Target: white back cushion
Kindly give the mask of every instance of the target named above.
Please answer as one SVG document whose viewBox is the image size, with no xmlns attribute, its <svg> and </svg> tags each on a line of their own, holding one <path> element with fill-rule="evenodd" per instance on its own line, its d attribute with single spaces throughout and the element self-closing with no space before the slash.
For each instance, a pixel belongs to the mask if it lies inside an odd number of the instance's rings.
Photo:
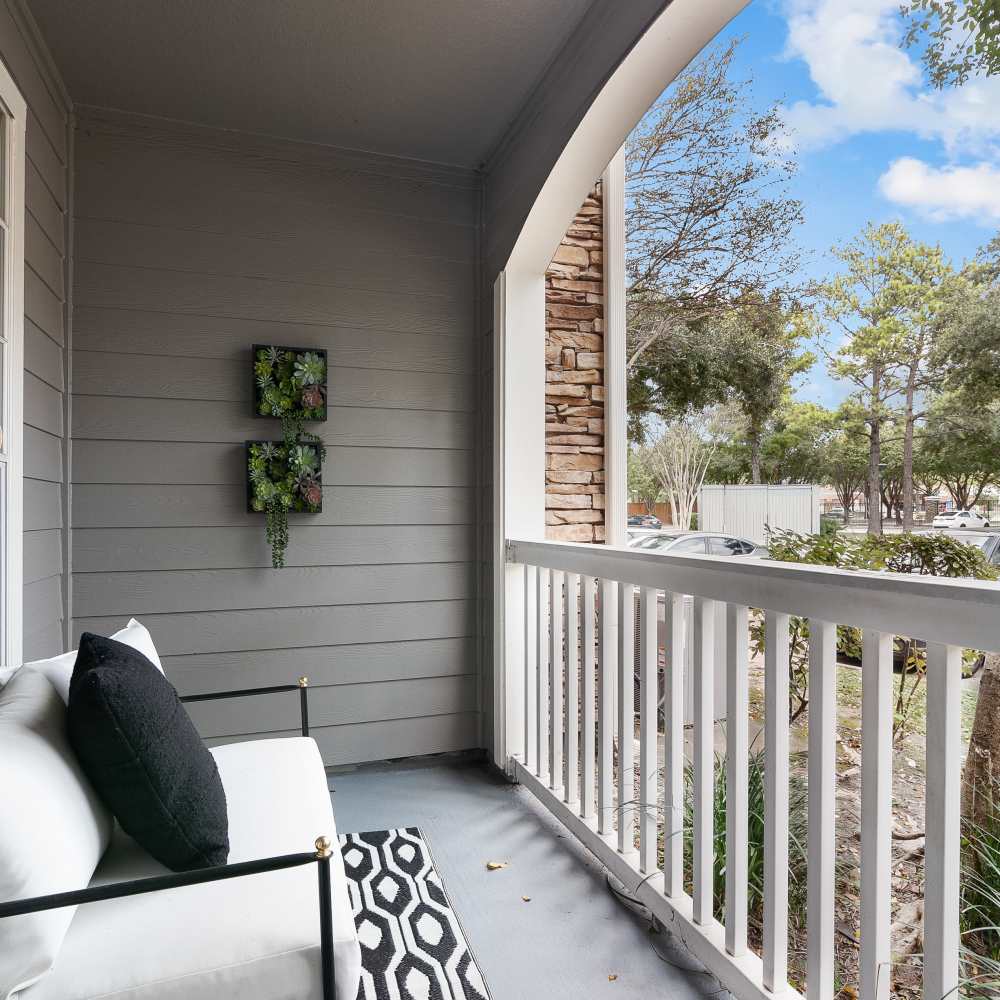
<svg viewBox="0 0 1000 1000">
<path fill-rule="evenodd" d="M 78 650 L 71 651 L 48 659 L 27 662 L 22 666 L 43 673 L 56 689 L 62 699 L 64 704 L 68 705 L 70 683 Z M 163 669 L 149 631 L 133 617 L 123 629 L 113 634 L 111 638 L 130 646 L 146 656 L 162 674 Z"/>
<path fill-rule="evenodd" d="M 66 710 L 52 684 L 38 671 L 19 670 L 0 692 L 0 801 L 4 815 L 0 827 L 0 900 L 11 900 L 85 888 L 108 845 L 113 821 L 81 770 L 66 738 Z M 0 919 L 0 998 L 5 998 L 40 978 L 52 967 L 76 908 L 67 907 L 38 913 Z"/>
</svg>

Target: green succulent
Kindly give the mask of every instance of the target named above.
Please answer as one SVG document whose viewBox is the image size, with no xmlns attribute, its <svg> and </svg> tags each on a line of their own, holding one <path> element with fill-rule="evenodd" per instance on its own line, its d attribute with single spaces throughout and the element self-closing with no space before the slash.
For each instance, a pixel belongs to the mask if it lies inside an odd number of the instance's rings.
<svg viewBox="0 0 1000 1000">
<path fill-rule="evenodd" d="M 317 465 L 317 456 L 316 449 L 312 447 L 304 445 L 297 445 L 292 451 L 289 457 L 289 463 L 292 468 L 305 472 L 309 472 L 315 469 Z"/>
<path fill-rule="evenodd" d="M 294 367 L 295 376 L 302 385 L 318 385 L 323 383 L 326 373 L 326 364 L 321 355 L 313 352 L 305 352 L 296 359 Z"/>
</svg>

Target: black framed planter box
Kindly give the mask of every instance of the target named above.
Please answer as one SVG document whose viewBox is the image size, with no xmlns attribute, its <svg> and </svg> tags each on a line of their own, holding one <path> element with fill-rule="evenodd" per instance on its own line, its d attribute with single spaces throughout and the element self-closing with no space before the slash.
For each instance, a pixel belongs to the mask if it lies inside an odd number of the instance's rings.
<svg viewBox="0 0 1000 1000">
<path fill-rule="evenodd" d="M 319 442 L 303 439 L 294 444 L 291 456 L 284 440 L 245 440 L 245 456 L 247 495 L 247 512 L 252 513 L 264 513 L 268 497 L 274 498 L 283 493 L 292 499 L 286 509 L 291 513 L 322 513 L 322 452 Z M 263 482 L 271 483 L 271 488 L 261 486 Z"/>
<path fill-rule="evenodd" d="M 308 421 L 326 422 L 327 418 L 327 403 L 328 355 L 325 349 L 266 344 L 254 344 L 252 348 L 251 379 L 254 417 L 280 419 L 291 415 L 301 422 Z"/>
</svg>

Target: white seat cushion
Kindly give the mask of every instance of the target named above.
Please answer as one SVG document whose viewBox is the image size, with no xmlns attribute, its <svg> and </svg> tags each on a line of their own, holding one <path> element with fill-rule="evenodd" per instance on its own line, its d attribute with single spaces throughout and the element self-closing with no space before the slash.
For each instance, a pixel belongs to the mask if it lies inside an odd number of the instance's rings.
<svg viewBox="0 0 1000 1000">
<path fill-rule="evenodd" d="M 255 1000 L 304 1000 L 321 997 L 317 869 L 313 863 L 304 867 L 79 906 L 52 973 L 23 994 L 24 1000 L 93 1000 L 97 998 L 199 1000 L 237 997 Z M 336 847 L 337 836 L 325 772 L 315 742 L 305 737 L 245 742 L 212 749 L 227 795 L 231 844 L 230 863 L 310 850 L 317 836 L 326 835 Z M 362 960 L 340 853 L 335 849 L 331 864 L 337 1000 L 356 1000 Z M 94 885 L 163 874 L 165 870 L 119 830 L 95 875 Z"/>
<path fill-rule="evenodd" d="M 111 837 L 112 820 L 78 764 L 66 738 L 66 710 L 53 686 L 42 674 L 20 670 L 0 692 L 0 900 L 6 901 L 86 888 Z M 56 960 L 75 912 L 73 907 L 0 919 L 0 998 L 44 975 Z"/>
</svg>

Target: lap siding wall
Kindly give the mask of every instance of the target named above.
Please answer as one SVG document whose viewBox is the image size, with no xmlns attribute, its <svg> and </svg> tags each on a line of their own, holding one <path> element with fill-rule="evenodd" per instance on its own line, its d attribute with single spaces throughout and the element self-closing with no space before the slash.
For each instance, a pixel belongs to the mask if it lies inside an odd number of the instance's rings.
<svg viewBox="0 0 1000 1000">
<path fill-rule="evenodd" d="M 150 628 L 169 677 L 182 693 L 271 684 L 310 676 L 312 731 L 328 764 L 470 748 L 480 745 L 475 610 L 475 447 L 479 404 L 475 306 L 479 185 L 476 175 L 83 109 L 76 135 L 73 526 L 75 628 L 109 632 L 134 613 Z M 292 517 L 286 570 L 272 571 L 261 515 L 246 514 L 243 440 L 280 434 L 280 424 L 251 417 L 249 364 L 253 342 L 322 347 L 329 351 L 329 420 L 313 427 L 326 441 L 323 514 Z M 215 742 L 296 730 L 297 698 L 192 705 L 202 734 Z"/>
<path fill-rule="evenodd" d="M 0 56 L 28 105 L 25 176 L 24 463 L 24 659 L 49 657 L 62 652 L 68 639 L 67 600 L 66 464 L 68 459 L 65 443 L 67 414 L 66 384 L 68 327 L 66 303 L 70 142 L 68 102 L 59 83 L 48 71 L 32 30 L 18 3 L 0 3 Z"/>
</svg>

